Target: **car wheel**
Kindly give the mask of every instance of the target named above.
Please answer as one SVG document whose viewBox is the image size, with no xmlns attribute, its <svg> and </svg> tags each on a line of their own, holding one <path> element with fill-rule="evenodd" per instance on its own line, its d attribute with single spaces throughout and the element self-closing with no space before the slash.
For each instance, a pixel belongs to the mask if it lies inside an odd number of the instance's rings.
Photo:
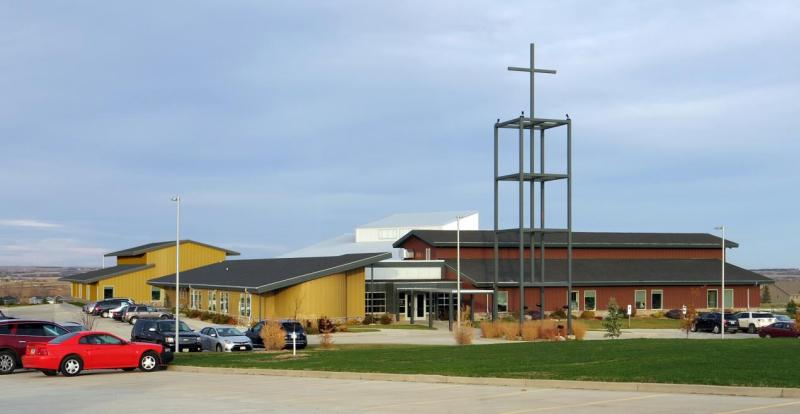
<svg viewBox="0 0 800 414">
<path fill-rule="evenodd" d="M 69 377 L 78 375 L 83 369 L 83 364 L 81 359 L 78 356 L 72 355 L 65 358 L 62 361 L 60 370 L 64 375 Z"/>
<path fill-rule="evenodd" d="M 57 371 L 51 370 L 41 370 L 42 373 L 47 376 L 55 376 L 57 375 Z"/>
<path fill-rule="evenodd" d="M 750 324 L 748 327 L 748 333 L 752 334 L 755 333 L 756 333 L 756 328 L 754 324 Z"/>
<path fill-rule="evenodd" d="M 160 318 L 160 319 L 165 320 L 169 319 L 171 318 L 167 315 L 162 315 Z"/>
<path fill-rule="evenodd" d="M 144 372 L 151 372 L 157 370 L 160 364 L 158 355 L 151 351 L 146 351 L 148 352 L 143 353 L 140 359 L 139 365 L 139 369 Z"/>
<path fill-rule="evenodd" d="M 691 328 L 691 332 L 697 332 L 697 328 L 696 324 L 692 324 Z"/>
<path fill-rule="evenodd" d="M 721 333 L 720 332 L 720 330 L 719 326 L 714 326 L 712 330 L 712 333 L 717 334 Z"/>
<path fill-rule="evenodd" d="M 130 324 L 134 325 L 138 319 L 137 317 L 131 317 L 129 321 Z"/>
<path fill-rule="evenodd" d="M 773 337 L 769 334 L 765 334 L 765 338 L 770 339 L 768 338 L 772 338 Z"/>
<path fill-rule="evenodd" d="M 13 352 L 9 351 L 2 351 L 0 354 L 0 375 L 12 374 L 17 367 L 17 361 L 16 357 Z"/>
<path fill-rule="evenodd" d="M 216 352 L 223 352 L 223 349 L 221 345 L 219 344 L 217 344 L 215 348 Z"/>
<path fill-rule="evenodd" d="M 105 312 L 102 312 L 101 316 L 104 318 L 108 318 L 109 315 L 107 311 L 103 311 Z"/>
</svg>

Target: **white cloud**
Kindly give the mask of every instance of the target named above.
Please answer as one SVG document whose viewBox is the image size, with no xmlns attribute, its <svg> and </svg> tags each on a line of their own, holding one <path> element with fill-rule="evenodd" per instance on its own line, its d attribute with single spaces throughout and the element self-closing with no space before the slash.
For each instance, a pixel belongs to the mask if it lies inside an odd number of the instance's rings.
<svg viewBox="0 0 800 414">
<path fill-rule="evenodd" d="M 13 242 L 0 245 L 0 265 L 27 265 L 50 266 L 100 266 L 102 255 L 110 250 L 107 248 L 88 245 L 78 240 L 72 239 L 42 239 L 22 242 Z"/>
<path fill-rule="evenodd" d="M 61 225 L 42 221 L 38 220 L 26 219 L 0 219 L 0 226 L 17 227 L 40 228 L 57 228 L 62 227 Z"/>
</svg>

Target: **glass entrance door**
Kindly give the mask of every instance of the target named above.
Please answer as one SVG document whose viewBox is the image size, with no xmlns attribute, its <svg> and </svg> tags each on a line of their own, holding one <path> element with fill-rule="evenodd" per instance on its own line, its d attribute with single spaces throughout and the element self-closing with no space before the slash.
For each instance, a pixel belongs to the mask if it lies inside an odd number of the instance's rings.
<svg viewBox="0 0 800 414">
<path fill-rule="evenodd" d="M 427 295 L 423 293 L 415 293 L 413 296 L 409 293 L 404 294 L 402 299 L 405 304 L 405 315 L 407 319 L 410 319 L 413 311 L 415 318 L 425 318 L 427 315 Z"/>
</svg>

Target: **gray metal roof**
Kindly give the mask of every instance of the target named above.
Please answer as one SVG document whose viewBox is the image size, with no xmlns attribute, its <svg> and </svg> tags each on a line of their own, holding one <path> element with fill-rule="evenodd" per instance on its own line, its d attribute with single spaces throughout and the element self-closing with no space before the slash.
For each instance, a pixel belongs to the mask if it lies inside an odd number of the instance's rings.
<svg viewBox="0 0 800 414">
<path fill-rule="evenodd" d="M 157 242 L 145 244 L 138 246 L 118 251 L 105 254 L 106 257 L 125 256 L 137 256 L 148 252 L 175 245 L 175 241 L 164 241 L 160 242 Z M 191 243 L 223 251 L 226 253 L 226 256 L 236 256 L 240 254 L 238 252 L 211 245 L 188 239 L 180 240 L 180 244 Z"/>
<path fill-rule="evenodd" d="M 101 280 L 129 273 L 153 267 L 153 264 L 142 264 L 140 265 L 120 265 L 78 274 L 71 275 L 60 278 L 61 281 L 66 281 L 84 283 L 92 283 Z"/>
<path fill-rule="evenodd" d="M 362 253 L 323 257 L 285 258 L 241 260 L 230 260 L 182 272 L 180 276 L 181 285 L 208 289 L 247 290 L 254 293 L 262 293 L 290 286 L 321 277 L 367 266 L 392 257 L 389 253 Z M 175 287 L 175 274 L 149 280 L 150 285 Z"/>
<path fill-rule="evenodd" d="M 634 233 L 612 232 L 573 232 L 573 246 L 587 248 L 721 248 L 721 238 L 707 233 Z M 395 242 L 393 247 L 402 247 L 403 243 L 411 237 L 415 237 L 435 247 L 454 247 L 456 243 L 456 232 L 451 230 L 413 230 Z M 462 247 L 492 247 L 494 242 L 494 230 L 464 230 L 460 235 Z M 512 232 L 503 232 L 498 235 L 501 247 L 514 247 L 518 246 L 519 235 Z M 552 247 L 566 246 L 567 233 L 552 233 L 545 236 L 546 245 Z M 731 248 L 739 247 L 737 243 L 726 239 L 726 247 Z"/>
<path fill-rule="evenodd" d="M 358 228 L 376 228 L 399 227 L 420 227 L 441 226 L 455 221 L 457 216 L 467 216 L 477 214 L 477 211 L 448 211 L 444 212 L 408 213 L 395 214 L 358 226 Z"/>
<path fill-rule="evenodd" d="M 580 286 L 637 285 L 685 285 L 720 284 L 721 261 L 711 259 L 581 259 L 573 261 L 573 285 Z M 462 275 L 479 286 L 490 286 L 493 279 L 494 259 L 469 259 L 461 261 Z M 726 263 L 726 284 L 733 285 L 774 283 L 771 279 L 729 263 Z M 545 263 L 545 285 L 565 286 L 567 278 L 567 259 L 547 259 Z M 500 260 L 499 283 L 503 285 L 516 285 L 519 281 L 519 259 L 514 259 Z M 446 266 L 455 272 L 456 260 L 446 260 Z M 530 262 L 525 260 L 526 278 L 530 282 Z M 539 285 L 539 261 L 536 265 L 536 282 L 533 286 Z"/>
</svg>

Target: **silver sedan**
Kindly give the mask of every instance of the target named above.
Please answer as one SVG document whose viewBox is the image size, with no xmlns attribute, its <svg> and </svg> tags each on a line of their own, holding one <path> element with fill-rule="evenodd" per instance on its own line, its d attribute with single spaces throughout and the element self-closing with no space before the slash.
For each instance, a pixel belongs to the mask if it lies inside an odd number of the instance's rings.
<svg viewBox="0 0 800 414">
<path fill-rule="evenodd" d="M 241 351 L 251 351 L 253 347 L 251 340 L 235 327 L 227 326 L 214 326 L 203 328 L 199 333 L 203 350 L 220 352 Z"/>
</svg>

